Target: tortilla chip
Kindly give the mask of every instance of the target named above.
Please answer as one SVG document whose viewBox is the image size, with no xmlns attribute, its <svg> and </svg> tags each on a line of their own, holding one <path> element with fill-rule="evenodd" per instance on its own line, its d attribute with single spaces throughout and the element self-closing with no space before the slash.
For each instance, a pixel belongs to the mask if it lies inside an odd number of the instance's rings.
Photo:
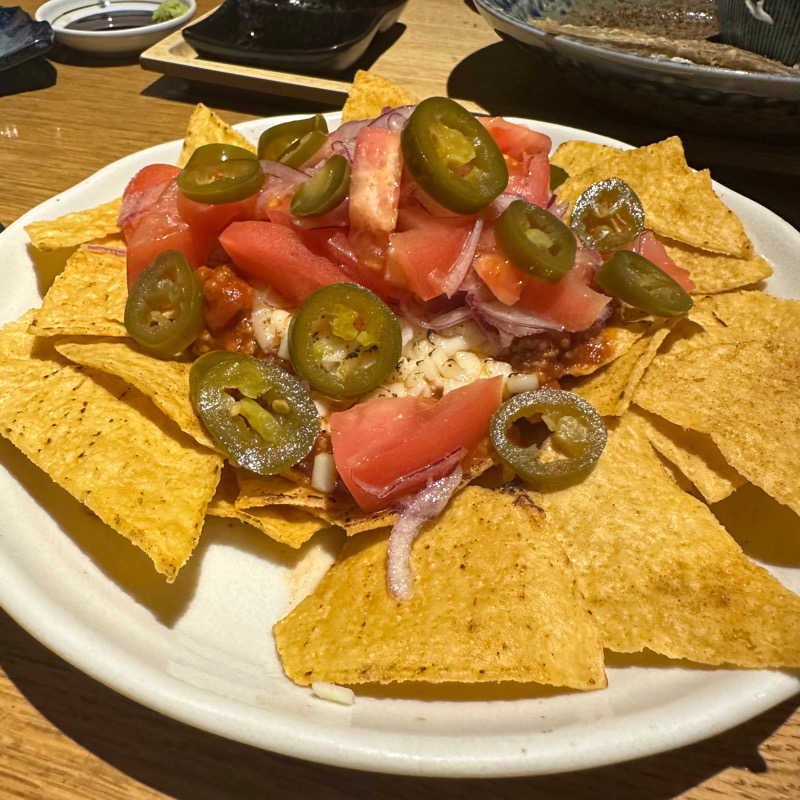
<svg viewBox="0 0 800 800">
<path fill-rule="evenodd" d="M 590 375 L 619 358 L 631 349 L 638 340 L 652 328 L 652 320 L 637 317 L 629 321 L 621 320 L 610 323 L 591 338 L 572 349 L 568 354 L 568 366 L 563 374 L 571 376 L 581 376 Z"/>
<path fill-rule="evenodd" d="M 189 375 L 191 363 L 156 359 L 139 351 L 133 343 L 128 341 L 80 340 L 57 342 L 54 349 L 71 361 L 121 378 L 151 399 L 160 410 L 198 443 L 213 450 L 217 449 L 194 412 L 189 397 Z"/>
<path fill-rule="evenodd" d="M 219 143 L 236 145 L 255 153 L 257 148 L 245 137 L 204 104 L 199 103 L 195 107 L 190 118 L 177 166 L 181 167 L 185 166 L 195 149 L 203 145 L 214 143 Z"/>
<path fill-rule="evenodd" d="M 163 430 L 149 400 L 119 380 L 50 359 L 7 357 L 0 362 L 0 425 L 5 436 L 51 478 L 149 556 L 157 569 L 170 583 L 191 554 L 202 529 L 206 509 L 217 484 L 223 459 L 200 448 L 183 436 L 173 436 Z"/>
<path fill-rule="evenodd" d="M 658 241 L 664 246 L 669 257 L 680 267 L 687 270 L 695 285 L 694 294 L 708 294 L 722 292 L 741 287 L 756 284 L 772 275 L 773 270 L 763 258 L 755 254 L 742 258 L 714 253 L 689 246 L 657 235 Z"/>
<path fill-rule="evenodd" d="M 608 444 L 594 471 L 582 483 L 541 497 L 546 514 L 546 529 L 562 543 L 579 576 L 579 582 L 594 617 L 600 626 L 607 648 L 619 652 L 638 652 L 646 648 L 669 657 L 716 665 L 725 664 L 754 668 L 800 666 L 800 636 L 796 625 L 800 615 L 800 598 L 785 588 L 765 570 L 750 561 L 702 502 L 684 493 L 669 478 L 633 415 L 627 414 L 610 434 Z"/>
<path fill-rule="evenodd" d="M 760 291 L 740 291 L 709 296 L 698 303 L 688 316 L 705 328 L 705 334 L 693 340 L 693 346 L 703 346 L 712 343 L 745 339 L 763 339 L 775 337 L 791 340 L 795 338 L 800 325 L 800 300 L 779 298 Z"/>
<path fill-rule="evenodd" d="M 69 259 L 63 272 L 58 276 L 45 297 L 41 309 L 31 324 L 31 331 L 39 336 L 66 335 L 89 335 L 119 337 L 128 336 L 124 323 L 124 312 L 127 299 L 126 265 L 125 257 L 112 253 L 95 251 L 81 246 Z"/>
<path fill-rule="evenodd" d="M 550 157 L 550 163 L 559 166 L 567 172 L 569 176 L 577 175 L 587 169 L 593 164 L 616 155 L 622 152 L 622 148 L 578 140 L 569 140 L 559 145 Z"/>
<path fill-rule="evenodd" d="M 654 448 L 681 472 L 702 495 L 708 503 L 721 502 L 746 482 L 744 478 L 731 468 L 709 436 L 674 425 L 664 419 L 634 407 L 631 411 L 639 420 L 641 429 Z"/>
<path fill-rule="evenodd" d="M 46 251 L 75 246 L 97 239 L 119 233 L 120 229 L 117 221 L 121 205 L 121 197 L 94 208 L 71 213 L 50 221 L 33 222 L 25 228 L 35 248 Z"/>
<path fill-rule="evenodd" d="M 31 357 L 39 344 L 38 337 L 28 331 L 31 323 L 38 313 L 38 309 L 30 309 L 22 316 L 18 320 L 7 323 L 0 331 L 0 358 L 12 357 L 23 358 Z"/>
<path fill-rule="evenodd" d="M 800 345 L 795 335 L 791 340 L 770 339 L 724 343 L 694 348 L 685 352 L 661 354 L 655 359 L 634 396 L 637 404 L 679 426 L 709 435 L 732 468 L 776 499 L 800 513 L 800 462 L 796 459 L 800 448 L 800 416 L 797 399 L 800 395 Z"/>
<path fill-rule="evenodd" d="M 620 178 L 629 184 L 638 195 L 645 209 L 645 225 L 658 234 L 702 249 L 744 258 L 752 255 L 752 246 L 738 217 L 724 205 L 714 191 L 708 170 L 694 171 L 686 164 L 680 139 L 674 136 L 657 143 L 630 150 L 620 150 L 587 167 L 582 173 L 572 175 L 557 188 L 558 199 L 572 206 L 580 194 L 594 182 L 612 177 Z"/>
<path fill-rule="evenodd" d="M 296 549 L 310 539 L 313 535 L 326 526 L 318 519 L 298 509 L 287 507 L 268 507 L 249 510 L 238 509 L 235 504 L 238 491 L 236 478 L 232 470 L 225 469 L 214 497 L 208 507 L 207 513 L 212 516 L 236 519 L 261 531 L 274 540 Z"/>
<path fill-rule="evenodd" d="M 413 105 L 419 102 L 419 98 L 412 93 L 375 74 L 362 70 L 357 70 L 351 89 L 342 110 L 342 122 L 357 120 L 369 119 L 379 115 L 385 107 L 394 107 L 408 105 Z"/>
<path fill-rule="evenodd" d="M 315 591 L 274 627 L 275 641 L 287 676 L 302 686 L 317 680 L 345 684 L 420 681 L 434 683 L 500 681 L 532 682 L 583 689 L 605 687 L 602 644 L 576 584 L 568 559 L 552 536 L 546 535 L 539 510 L 521 494 L 470 487 L 455 496 L 441 517 L 426 527 L 414 545 L 411 559 L 415 577 L 415 592 L 409 601 L 399 602 L 386 589 L 386 536 L 378 533 L 349 540 L 337 564 L 327 573 Z"/>
<path fill-rule="evenodd" d="M 667 324 L 653 330 L 633 343 L 625 353 L 600 370 L 565 388 L 580 395 L 595 407 L 602 416 L 620 416 L 627 410 L 635 390 L 645 371 L 653 359 L 659 347 L 671 330 Z"/>
</svg>

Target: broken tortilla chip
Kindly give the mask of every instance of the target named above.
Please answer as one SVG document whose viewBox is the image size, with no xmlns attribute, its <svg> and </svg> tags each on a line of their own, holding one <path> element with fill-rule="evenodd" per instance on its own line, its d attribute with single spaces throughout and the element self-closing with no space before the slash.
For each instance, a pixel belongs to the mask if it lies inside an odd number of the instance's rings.
<svg viewBox="0 0 800 800">
<path fill-rule="evenodd" d="M 200 102 L 195 107 L 190 118 L 177 166 L 184 167 L 196 148 L 207 144 L 218 143 L 237 145 L 255 153 L 257 148 L 244 136 L 223 120 L 220 116 Z"/>
<path fill-rule="evenodd" d="M 286 506 L 274 506 L 247 510 L 236 508 L 235 501 L 239 490 L 233 470 L 225 469 L 215 494 L 208 507 L 207 513 L 212 516 L 235 519 L 257 529 L 276 541 L 296 549 L 306 542 L 316 533 L 327 526 L 318 519 L 298 509 Z"/>
<path fill-rule="evenodd" d="M 664 246 L 669 257 L 680 267 L 688 271 L 695 286 L 693 294 L 711 294 L 756 284 L 772 275 L 772 268 L 764 259 L 755 254 L 742 258 L 710 252 L 656 235 L 657 240 Z"/>
<path fill-rule="evenodd" d="M 55 350 L 72 362 L 96 369 L 123 379 L 152 400 L 154 404 L 182 430 L 200 444 L 213 450 L 217 449 L 196 415 L 189 399 L 189 375 L 191 363 L 157 359 L 143 353 L 130 341 L 88 340 L 60 341 L 55 344 Z"/>
<path fill-rule="evenodd" d="M 349 540 L 338 562 L 324 577 L 316 590 L 273 628 L 285 673 L 300 686 L 320 681 L 348 684 L 420 681 L 434 683 L 500 681 L 531 682 L 582 689 L 605 687 L 602 644 L 563 550 L 545 530 L 539 510 L 520 493 L 469 487 L 456 495 L 440 518 L 425 527 L 413 546 L 411 561 L 415 576 L 415 593 L 403 603 L 390 596 L 386 587 L 386 535 L 378 533 Z"/>
<path fill-rule="evenodd" d="M 630 185 L 639 197 L 645 210 L 645 225 L 659 235 L 706 250 L 746 258 L 752 254 L 752 245 L 739 219 L 720 199 L 714 191 L 708 170 L 694 171 L 686 164 L 681 140 L 674 136 L 654 144 L 629 150 L 620 150 L 586 166 L 582 172 L 572 175 L 556 189 L 559 201 L 573 206 L 579 195 L 594 182 L 613 177 L 620 178 Z"/>
<path fill-rule="evenodd" d="M 541 496 L 548 531 L 562 543 L 574 567 L 589 607 L 602 632 L 606 647 L 617 652 L 639 652 L 646 648 L 668 657 L 715 665 L 728 664 L 752 668 L 800 666 L 800 636 L 796 627 L 800 612 L 800 599 L 747 557 L 702 502 L 684 493 L 668 476 L 633 415 L 628 414 L 611 433 L 605 450 L 594 471 L 580 484 Z"/>
<path fill-rule="evenodd" d="M 670 331 L 669 325 L 655 326 L 651 332 L 635 341 L 624 353 L 603 368 L 565 388 L 578 394 L 594 406 L 602 416 L 620 416 L 627 410 L 637 386 L 660 346 Z"/>
<path fill-rule="evenodd" d="M 149 400 L 123 382 L 52 359 L 8 357 L 0 361 L 0 423 L 4 435 L 37 466 L 114 529 L 144 551 L 151 559 L 156 569 L 171 582 L 191 554 L 201 532 L 207 505 L 214 494 L 223 460 L 215 454 L 202 450 L 184 436 L 174 437 L 163 430 Z"/>
<path fill-rule="evenodd" d="M 412 93 L 394 84 L 389 80 L 370 72 L 358 70 L 353 80 L 352 86 L 342 110 L 342 122 L 369 119 L 378 116 L 384 108 L 413 105 L 419 102 L 419 98 Z"/>
<path fill-rule="evenodd" d="M 125 257 L 117 254 L 93 250 L 88 247 L 80 247 L 68 260 L 63 272 L 57 277 L 44 299 L 41 307 L 31 324 L 31 332 L 41 336 L 66 335 L 89 335 L 119 337 L 127 337 L 127 331 L 124 324 L 124 314 L 127 297 L 126 266 Z"/>
<path fill-rule="evenodd" d="M 67 214 L 54 220 L 34 222 L 25 227 L 33 245 L 40 250 L 47 251 L 76 246 L 94 240 L 120 233 L 120 229 L 117 221 L 121 205 L 121 197 L 97 207 Z"/>
<path fill-rule="evenodd" d="M 689 481 L 702 495 L 708 503 L 721 502 L 747 481 L 732 468 L 731 468 L 709 436 L 674 425 L 662 418 L 635 407 L 631 411 L 639 420 L 640 427 L 653 447 L 685 476 Z"/>
<path fill-rule="evenodd" d="M 663 353 L 654 360 L 634 396 L 636 404 L 676 425 L 709 435 L 731 467 L 777 500 L 789 506 L 800 515 L 800 481 L 798 477 L 797 454 L 800 449 L 800 415 L 796 404 L 800 392 L 800 345 L 794 333 L 791 339 L 764 339 L 753 341 L 730 341 Z"/>
</svg>

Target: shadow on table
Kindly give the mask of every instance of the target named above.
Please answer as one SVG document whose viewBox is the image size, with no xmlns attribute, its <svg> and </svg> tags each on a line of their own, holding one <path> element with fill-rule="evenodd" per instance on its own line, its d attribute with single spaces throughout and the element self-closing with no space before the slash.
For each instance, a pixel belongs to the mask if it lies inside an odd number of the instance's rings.
<svg viewBox="0 0 800 800">
<path fill-rule="evenodd" d="M 350 800 L 354 798 L 471 797 L 493 800 L 563 798 L 594 800 L 599 796 L 625 800 L 667 800 L 731 767 L 738 767 L 761 773 L 767 768 L 757 749 L 797 709 L 797 700 L 790 700 L 727 733 L 675 751 L 619 765 L 564 775 L 486 780 L 414 778 L 371 774 L 323 766 L 316 766 L 235 743 L 175 722 L 120 696 L 76 670 L 41 646 L 5 615 L 0 613 L 0 665 L 17 688 L 44 717 L 84 748 L 133 779 L 179 800 L 216 800 L 267 796 L 273 800 L 287 800 L 302 797 L 324 800 Z"/>
<path fill-rule="evenodd" d="M 57 69 L 43 57 L 39 57 L 5 70 L 0 71 L 0 97 L 7 96 L 48 88 L 56 84 L 57 78 Z"/>
</svg>

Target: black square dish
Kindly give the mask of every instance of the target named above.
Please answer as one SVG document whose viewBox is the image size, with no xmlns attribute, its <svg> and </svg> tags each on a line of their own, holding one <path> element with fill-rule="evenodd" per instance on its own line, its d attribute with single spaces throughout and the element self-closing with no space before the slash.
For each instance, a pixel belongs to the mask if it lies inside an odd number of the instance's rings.
<svg viewBox="0 0 800 800">
<path fill-rule="evenodd" d="M 53 30 L 48 22 L 36 22 L 19 6 L 13 7 L 0 7 L 0 70 L 11 68 L 48 51 L 52 46 L 54 38 Z"/>
<path fill-rule="evenodd" d="M 338 72 L 348 69 L 363 55 L 377 33 L 387 30 L 396 22 L 407 0 L 375 0 L 371 2 L 357 2 L 342 0 L 227 0 L 208 17 L 184 29 L 183 36 L 201 55 L 208 58 L 302 72 Z"/>
</svg>

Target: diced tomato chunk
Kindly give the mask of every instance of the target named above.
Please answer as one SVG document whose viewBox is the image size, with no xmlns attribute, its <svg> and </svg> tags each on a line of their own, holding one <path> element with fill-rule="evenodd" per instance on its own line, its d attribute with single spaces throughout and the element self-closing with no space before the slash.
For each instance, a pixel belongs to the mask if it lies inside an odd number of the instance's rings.
<svg viewBox="0 0 800 800">
<path fill-rule="evenodd" d="M 177 166 L 166 164 L 152 164 L 143 168 L 133 177 L 124 190 L 119 218 L 119 223 L 126 240 L 130 238 L 132 233 L 142 216 L 155 202 L 180 171 Z"/>
<path fill-rule="evenodd" d="M 544 154 L 549 154 L 552 144 L 550 137 L 535 131 L 525 126 L 509 122 L 501 117 L 476 117 L 489 132 L 502 152 L 521 161 L 525 155 Z"/>
<path fill-rule="evenodd" d="M 670 276 L 686 291 L 690 293 L 695 289 L 695 285 L 690 276 L 689 272 L 675 263 L 668 254 L 664 246 L 655 237 L 652 231 L 646 229 L 624 249 L 631 250 L 648 259 Z"/>
<path fill-rule="evenodd" d="M 203 203 L 192 200 L 180 191 L 177 205 L 179 214 L 189 225 L 193 229 L 205 236 L 215 237 L 231 223 L 235 221 L 254 218 L 257 199 L 257 194 L 236 202 L 216 204 Z"/>
<path fill-rule="evenodd" d="M 506 192 L 518 195 L 534 205 L 546 207 L 550 199 L 550 172 L 548 154 L 540 153 L 530 155 L 525 155 L 522 160 L 511 158 L 506 158 L 509 171 L 509 180 L 507 185 Z"/>
<path fill-rule="evenodd" d="M 557 284 L 550 284 L 531 277 L 526 278 L 518 305 L 521 308 L 533 311 L 561 325 L 568 331 L 574 332 L 584 330 L 594 323 L 610 301 L 609 297 L 593 290 L 589 285 L 593 277 L 594 270 L 585 265 L 576 265 Z"/>
<path fill-rule="evenodd" d="M 473 223 L 473 219 L 435 218 L 423 209 L 405 208 L 400 211 L 398 226 L 401 230 L 390 235 L 386 261 L 389 272 L 402 274 L 411 290 L 423 300 L 428 301 L 442 294 L 444 282 L 457 261 Z"/>
<path fill-rule="evenodd" d="M 195 267 L 205 263 L 216 242 L 216 236 L 192 229 L 178 211 L 178 197 L 181 192 L 173 180 L 140 219 L 127 241 L 127 280 L 130 287 L 144 268 L 158 255 L 164 251 L 173 249 L 181 252 L 190 264 Z"/>
<path fill-rule="evenodd" d="M 525 276 L 505 258 L 501 254 L 489 252 L 477 254 L 472 266 L 496 298 L 505 305 L 514 305 L 520 299 L 525 281 Z"/>
<path fill-rule="evenodd" d="M 403 167 L 400 133 L 384 129 L 365 127 L 357 135 L 351 172 L 349 214 L 352 227 L 385 235 L 393 231 L 396 225 Z"/>
<path fill-rule="evenodd" d="M 437 469 L 437 464 L 461 448 L 469 452 L 475 449 L 487 435 L 491 417 L 502 400 L 502 377 L 477 381 L 450 392 L 437 401 L 410 397 L 373 399 L 359 404 L 346 411 L 332 414 L 330 418 L 331 436 L 334 460 L 340 476 L 361 508 L 370 511 L 388 507 L 400 496 L 418 491 L 428 482 L 443 477 L 453 466 L 446 463 Z"/>
<path fill-rule="evenodd" d="M 238 271 L 253 279 L 263 282 L 272 287 L 294 305 L 298 305 L 315 290 L 329 284 L 348 281 L 348 277 L 338 266 L 325 257 L 312 251 L 303 241 L 299 233 L 288 227 L 265 220 L 235 222 L 228 226 L 219 237 L 220 243 L 231 258 Z"/>
</svg>

